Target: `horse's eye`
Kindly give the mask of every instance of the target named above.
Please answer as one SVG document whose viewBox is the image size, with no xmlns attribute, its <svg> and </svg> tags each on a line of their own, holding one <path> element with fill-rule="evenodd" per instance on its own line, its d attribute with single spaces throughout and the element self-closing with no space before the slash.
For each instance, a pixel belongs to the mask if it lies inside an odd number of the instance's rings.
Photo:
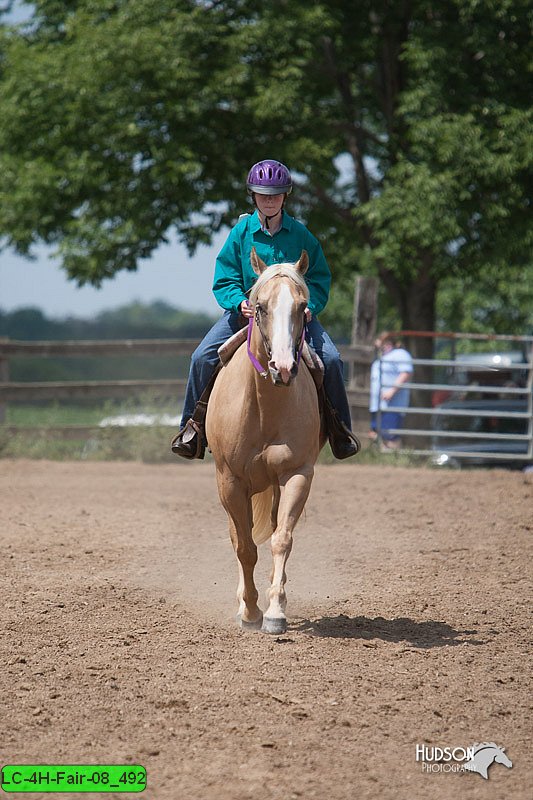
<svg viewBox="0 0 533 800">
<path fill-rule="evenodd" d="M 263 316 L 267 314 L 267 311 L 265 307 L 258 303 L 256 307 L 259 314 L 263 315 Z"/>
</svg>

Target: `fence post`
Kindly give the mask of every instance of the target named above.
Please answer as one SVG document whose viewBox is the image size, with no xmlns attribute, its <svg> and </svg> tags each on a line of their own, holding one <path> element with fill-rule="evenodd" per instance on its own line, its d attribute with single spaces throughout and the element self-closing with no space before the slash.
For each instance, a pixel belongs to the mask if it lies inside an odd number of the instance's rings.
<svg viewBox="0 0 533 800">
<path fill-rule="evenodd" d="M 376 334 L 377 314 L 378 279 L 374 277 L 362 276 L 357 276 L 356 280 L 354 300 L 354 309 L 351 342 L 352 345 L 360 345 L 373 346 Z M 370 371 L 368 365 L 359 363 L 356 361 L 351 363 L 350 378 L 350 388 L 362 390 L 369 392 L 370 382 Z M 353 428 L 359 429 L 361 425 L 368 426 L 368 410 L 351 406 Z"/>
<path fill-rule="evenodd" d="M 9 341 L 9 337 L 0 337 L 0 384 L 9 382 L 9 362 L 8 357 L 4 356 L 1 349 L 1 345 Z M 6 405 L 0 398 L 0 424 L 4 423 L 6 418 Z"/>
</svg>

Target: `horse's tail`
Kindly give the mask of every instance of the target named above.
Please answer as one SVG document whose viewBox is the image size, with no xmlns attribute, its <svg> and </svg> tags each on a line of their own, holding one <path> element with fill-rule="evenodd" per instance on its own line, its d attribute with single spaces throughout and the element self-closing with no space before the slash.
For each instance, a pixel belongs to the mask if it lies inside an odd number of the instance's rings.
<svg viewBox="0 0 533 800">
<path fill-rule="evenodd" d="M 274 496 L 272 486 L 270 486 L 263 492 L 252 496 L 252 505 L 253 525 L 252 534 L 255 545 L 262 544 L 270 538 L 273 532 L 272 518 L 273 500 Z"/>
</svg>

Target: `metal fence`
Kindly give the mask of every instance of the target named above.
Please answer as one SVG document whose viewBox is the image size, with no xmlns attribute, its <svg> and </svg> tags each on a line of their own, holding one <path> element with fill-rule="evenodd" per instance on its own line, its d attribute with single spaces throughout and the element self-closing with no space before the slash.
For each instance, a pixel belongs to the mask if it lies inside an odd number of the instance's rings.
<svg viewBox="0 0 533 800">
<path fill-rule="evenodd" d="M 417 393 L 418 402 L 405 406 L 393 407 L 393 411 L 405 416 L 403 426 L 394 428 L 383 426 L 384 408 L 377 412 L 376 424 L 378 440 L 383 443 L 383 436 L 401 436 L 402 445 L 397 451 L 430 457 L 434 464 L 460 466 L 462 462 L 490 464 L 525 464 L 533 461 L 533 336 L 491 336 L 464 334 L 439 334 L 401 331 L 397 337 L 425 336 L 434 339 L 435 357 L 430 359 L 413 359 L 413 380 L 402 386 Z M 459 343 L 467 340 L 485 343 L 491 349 L 467 354 L 457 353 Z M 512 346 L 513 350 L 495 350 L 498 344 Z M 380 365 L 380 397 L 382 386 L 382 370 Z M 421 372 L 425 375 L 423 380 L 416 379 Z"/>
</svg>

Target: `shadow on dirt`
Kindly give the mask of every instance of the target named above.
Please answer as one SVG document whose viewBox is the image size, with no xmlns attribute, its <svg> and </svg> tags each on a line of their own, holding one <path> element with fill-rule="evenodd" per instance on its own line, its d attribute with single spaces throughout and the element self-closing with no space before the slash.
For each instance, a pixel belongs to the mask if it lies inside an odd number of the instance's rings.
<svg viewBox="0 0 533 800">
<path fill-rule="evenodd" d="M 322 637 L 360 639 L 369 641 L 378 639 L 389 642 L 406 642 L 414 647 L 424 649 L 465 644 L 476 645 L 484 644 L 482 640 L 469 638 L 476 634 L 477 630 L 456 630 L 446 623 L 431 620 L 420 622 L 407 618 L 386 619 L 382 617 L 370 618 L 362 616 L 351 617 L 341 614 L 334 617 L 324 617 L 314 620 L 304 619 L 292 626 L 297 631 L 309 633 Z"/>
</svg>

